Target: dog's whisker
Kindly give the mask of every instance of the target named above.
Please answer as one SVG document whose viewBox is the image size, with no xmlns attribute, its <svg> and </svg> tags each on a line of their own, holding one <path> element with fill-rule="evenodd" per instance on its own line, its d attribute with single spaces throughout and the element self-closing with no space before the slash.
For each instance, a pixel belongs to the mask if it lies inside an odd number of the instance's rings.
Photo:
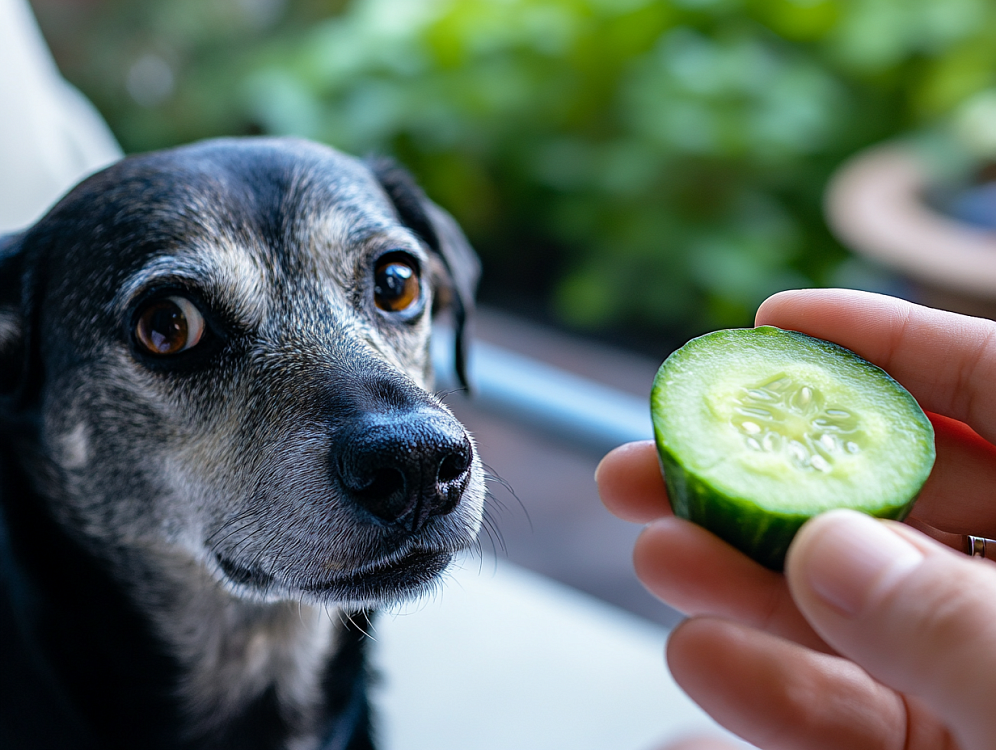
<svg viewBox="0 0 996 750">
<path fill-rule="evenodd" d="M 257 537 L 265 533 L 264 529 L 256 528 L 247 534 L 232 546 L 230 554 L 232 556 L 239 556 L 247 546 L 258 542 Z M 265 552 L 265 544 L 261 546 Z"/>
<path fill-rule="evenodd" d="M 259 512 L 256 508 L 249 507 L 228 519 L 214 532 L 205 539 L 205 545 L 210 546 L 216 543 L 222 543 L 233 534 L 246 527 L 252 524 L 258 516 Z M 227 535 L 219 540 L 215 538 L 224 531 L 230 531 Z M 247 523 L 241 525 L 237 525 L 244 521 Z"/>
<path fill-rule="evenodd" d="M 509 506 L 493 493 L 489 489 L 485 493 L 486 502 L 482 513 L 487 516 L 497 527 L 497 519 L 507 514 L 510 510 Z M 525 513 L 526 519 L 532 529 L 531 517 Z"/>
<path fill-rule="evenodd" d="M 484 478 L 486 483 L 489 484 L 496 483 L 503 487 L 508 493 L 514 496 L 515 492 L 510 483 L 499 474 L 496 469 L 486 462 L 482 462 L 482 468 L 484 472 Z"/>
<path fill-rule="evenodd" d="M 342 610 L 341 610 L 349 624 L 367 638 L 376 643 L 376 638 L 359 625 L 353 618 L 352 613 Z M 367 625 L 371 630 L 373 630 L 371 621 L 366 617 L 363 618 L 367 621 Z"/>
<path fill-rule="evenodd" d="M 304 617 L 304 597 L 303 592 L 298 596 L 296 601 L 297 607 L 298 621 L 303 625 L 307 624 Z"/>
<path fill-rule="evenodd" d="M 445 400 L 447 397 L 456 393 L 468 393 L 468 389 L 465 387 L 454 387 L 446 390 L 438 390 L 434 392 L 434 395 L 441 400 Z"/>
<path fill-rule="evenodd" d="M 482 528 L 484 528 L 490 541 L 491 541 L 494 554 L 497 556 L 499 548 L 502 554 L 507 555 L 508 551 L 506 544 L 498 526 L 490 517 L 486 511 L 482 521 Z"/>
<path fill-rule="evenodd" d="M 265 548 L 260 550 L 260 556 L 272 551 L 272 565 L 279 568 L 286 551 L 289 546 L 296 546 L 296 540 L 285 536 L 275 549 L 270 548 L 270 544 L 279 540 L 273 539 L 265 545 Z"/>
<path fill-rule="evenodd" d="M 215 535 L 205 541 L 205 546 L 212 548 L 216 548 L 224 543 L 233 537 L 250 529 L 255 525 L 255 519 L 246 519 L 245 522 L 232 528 L 221 538 L 214 538 Z"/>
<path fill-rule="evenodd" d="M 263 569 L 261 562 L 271 551 L 273 545 L 276 540 L 275 535 L 276 532 L 271 531 L 268 537 L 263 542 L 259 544 L 259 549 L 253 558 L 251 564 L 251 568 L 259 569 Z M 287 539 L 283 544 L 288 544 Z M 274 558 L 274 562 L 276 563 L 276 558 Z"/>
<path fill-rule="evenodd" d="M 525 517 L 529 526 L 531 532 L 534 530 L 533 523 L 529 513 L 528 509 L 509 482 L 500 476 L 493 468 L 484 463 L 486 485 L 488 489 L 486 491 L 486 497 L 491 501 L 489 505 L 497 506 L 501 510 L 506 510 L 507 506 L 503 502 L 499 501 L 496 495 L 491 490 L 491 484 L 496 484 L 501 487 L 504 491 L 514 499 Z"/>
</svg>

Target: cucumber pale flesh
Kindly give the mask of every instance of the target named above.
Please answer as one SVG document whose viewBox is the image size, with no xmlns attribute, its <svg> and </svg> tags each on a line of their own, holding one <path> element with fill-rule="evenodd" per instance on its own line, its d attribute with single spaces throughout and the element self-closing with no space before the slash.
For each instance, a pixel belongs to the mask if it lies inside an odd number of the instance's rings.
<svg viewBox="0 0 996 750">
<path fill-rule="evenodd" d="M 717 331 L 692 340 L 665 360 L 655 379 L 650 399 L 656 443 L 674 513 L 706 528 L 767 567 L 780 571 L 791 539 L 806 520 L 831 508 L 850 508 L 883 518 L 902 519 L 909 511 L 935 462 L 933 426 L 910 393 L 881 369 L 842 347 L 803 334 L 771 327 Z"/>
</svg>

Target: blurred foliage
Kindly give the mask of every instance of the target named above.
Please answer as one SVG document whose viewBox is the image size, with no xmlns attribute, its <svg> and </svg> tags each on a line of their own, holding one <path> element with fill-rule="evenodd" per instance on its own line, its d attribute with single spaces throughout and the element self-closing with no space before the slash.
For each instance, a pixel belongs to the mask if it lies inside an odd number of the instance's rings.
<svg viewBox="0 0 996 750">
<path fill-rule="evenodd" d="M 358 154 L 374 151 L 393 154 L 414 172 L 432 196 L 460 219 L 486 262 L 485 298 L 515 307 L 532 304 L 574 327 L 613 332 L 652 331 L 677 340 L 713 327 L 748 324 L 758 302 L 775 289 L 836 282 L 845 253 L 830 236 L 821 217 L 822 190 L 834 167 L 858 148 L 943 118 L 964 99 L 996 83 L 996 5 L 989 0 L 342 0 L 35 0 L 36 11 L 64 73 L 102 109 L 126 150 L 145 150 L 220 134 L 267 133 L 304 135 Z"/>
</svg>

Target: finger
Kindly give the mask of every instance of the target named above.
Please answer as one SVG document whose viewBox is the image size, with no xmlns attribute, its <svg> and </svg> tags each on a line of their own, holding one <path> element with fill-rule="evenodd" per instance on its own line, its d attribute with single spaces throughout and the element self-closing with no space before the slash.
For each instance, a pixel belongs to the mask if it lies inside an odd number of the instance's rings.
<svg viewBox="0 0 996 750">
<path fill-rule="evenodd" d="M 828 647 L 803 618 L 791 598 L 783 576 L 761 566 L 701 527 L 679 518 L 671 517 L 654 521 L 642 532 L 634 547 L 634 566 L 638 577 L 648 590 L 663 601 L 688 615 L 713 615 L 731 619 L 794 641 L 814 649 L 826 651 Z"/>
<path fill-rule="evenodd" d="M 911 519 L 949 534 L 943 541 L 952 543 L 959 550 L 965 534 L 995 538 L 996 534 L 996 498 L 993 493 L 996 486 L 996 447 L 984 440 L 967 425 L 941 415 L 929 414 L 934 427 L 937 457 L 933 470 L 911 513 Z"/>
<path fill-rule="evenodd" d="M 613 450 L 602 459 L 596 470 L 595 477 L 601 499 L 611 513 L 625 520 L 640 523 L 671 514 L 671 512 L 655 446 L 652 440 L 625 444 Z"/>
<path fill-rule="evenodd" d="M 851 750 L 935 750 L 952 746 L 942 725 L 914 703 L 907 704 L 894 692 L 879 684 L 855 664 L 839 657 L 814 652 L 801 646 L 734 623 L 713 618 L 694 618 L 683 623 L 671 633 L 667 648 L 667 662 L 676 681 L 692 699 L 723 726 L 765 750 L 837 750 L 842 747 Z"/>
<path fill-rule="evenodd" d="M 946 415 L 968 424 L 991 443 L 996 443 L 996 390 L 991 386 L 996 380 L 996 322 L 928 308 L 887 296 L 849 290 L 814 290 L 781 292 L 767 299 L 757 311 L 756 323 L 797 330 L 844 346 L 883 368 L 911 392 L 924 409 Z"/>
<path fill-rule="evenodd" d="M 868 671 L 875 679 L 901 692 L 918 695 L 951 727 L 963 749 L 989 748 L 996 733 L 996 716 L 992 703 L 996 690 L 996 564 L 956 554 L 902 524 L 881 522 L 852 511 L 831 511 L 805 524 L 788 551 L 787 573 L 790 589 L 801 610 L 827 642 Z"/>
</svg>

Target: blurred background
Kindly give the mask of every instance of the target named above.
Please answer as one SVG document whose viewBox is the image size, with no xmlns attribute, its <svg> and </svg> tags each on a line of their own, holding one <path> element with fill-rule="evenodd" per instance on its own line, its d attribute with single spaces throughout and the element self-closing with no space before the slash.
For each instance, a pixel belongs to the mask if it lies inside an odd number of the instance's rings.
<svg viewBox="0 0 996 750">
<path fill-rule="evenodd" d="M 778 289 L 829 285 L 871 289 L 990 315 L 996 295 L 996 251 L 971 250 L 967 289 L 945 277 L 948 259 L 941 259 L 940 291 L 911 264 L 875 251 L 885 245 L 848 224 L 851 210 L 831 229 L 824 215 L 825 193 L 844 165 L 873 145 L 899 143 L 920 169 L 909 191 L 943 223 L 969 226 L 966 243 L 996 244 L 996 3 L 986 0 L 32 0 L 34 11 L 61 70 L 100 110 L 126 152 L 145 151 L 218 135 L 289 134 L 318 140 L 355 154 L 392 154 L 413 172 L 431 197 L 456 216 L 483 259 L 481 340 L 548 366 L 550 388 L 572 393 L 558 374 L 573 374 L 644 405 L 657 365 L 686 339 L 715 328 L 750 325 L 758 303 Z M 541 416 L 515 413 L 485 394 L 476 402 L 451 394 L 449 403 L 475 433 L 494 476 L 489 546 L 501 555 L 667 625 L 677 616 L 644 594 L 630 572 L 629 551 L 638 529 L 611 519 L 598 504 L 591 473 L 614 437 L 597 440 Z"/>
</svg>

